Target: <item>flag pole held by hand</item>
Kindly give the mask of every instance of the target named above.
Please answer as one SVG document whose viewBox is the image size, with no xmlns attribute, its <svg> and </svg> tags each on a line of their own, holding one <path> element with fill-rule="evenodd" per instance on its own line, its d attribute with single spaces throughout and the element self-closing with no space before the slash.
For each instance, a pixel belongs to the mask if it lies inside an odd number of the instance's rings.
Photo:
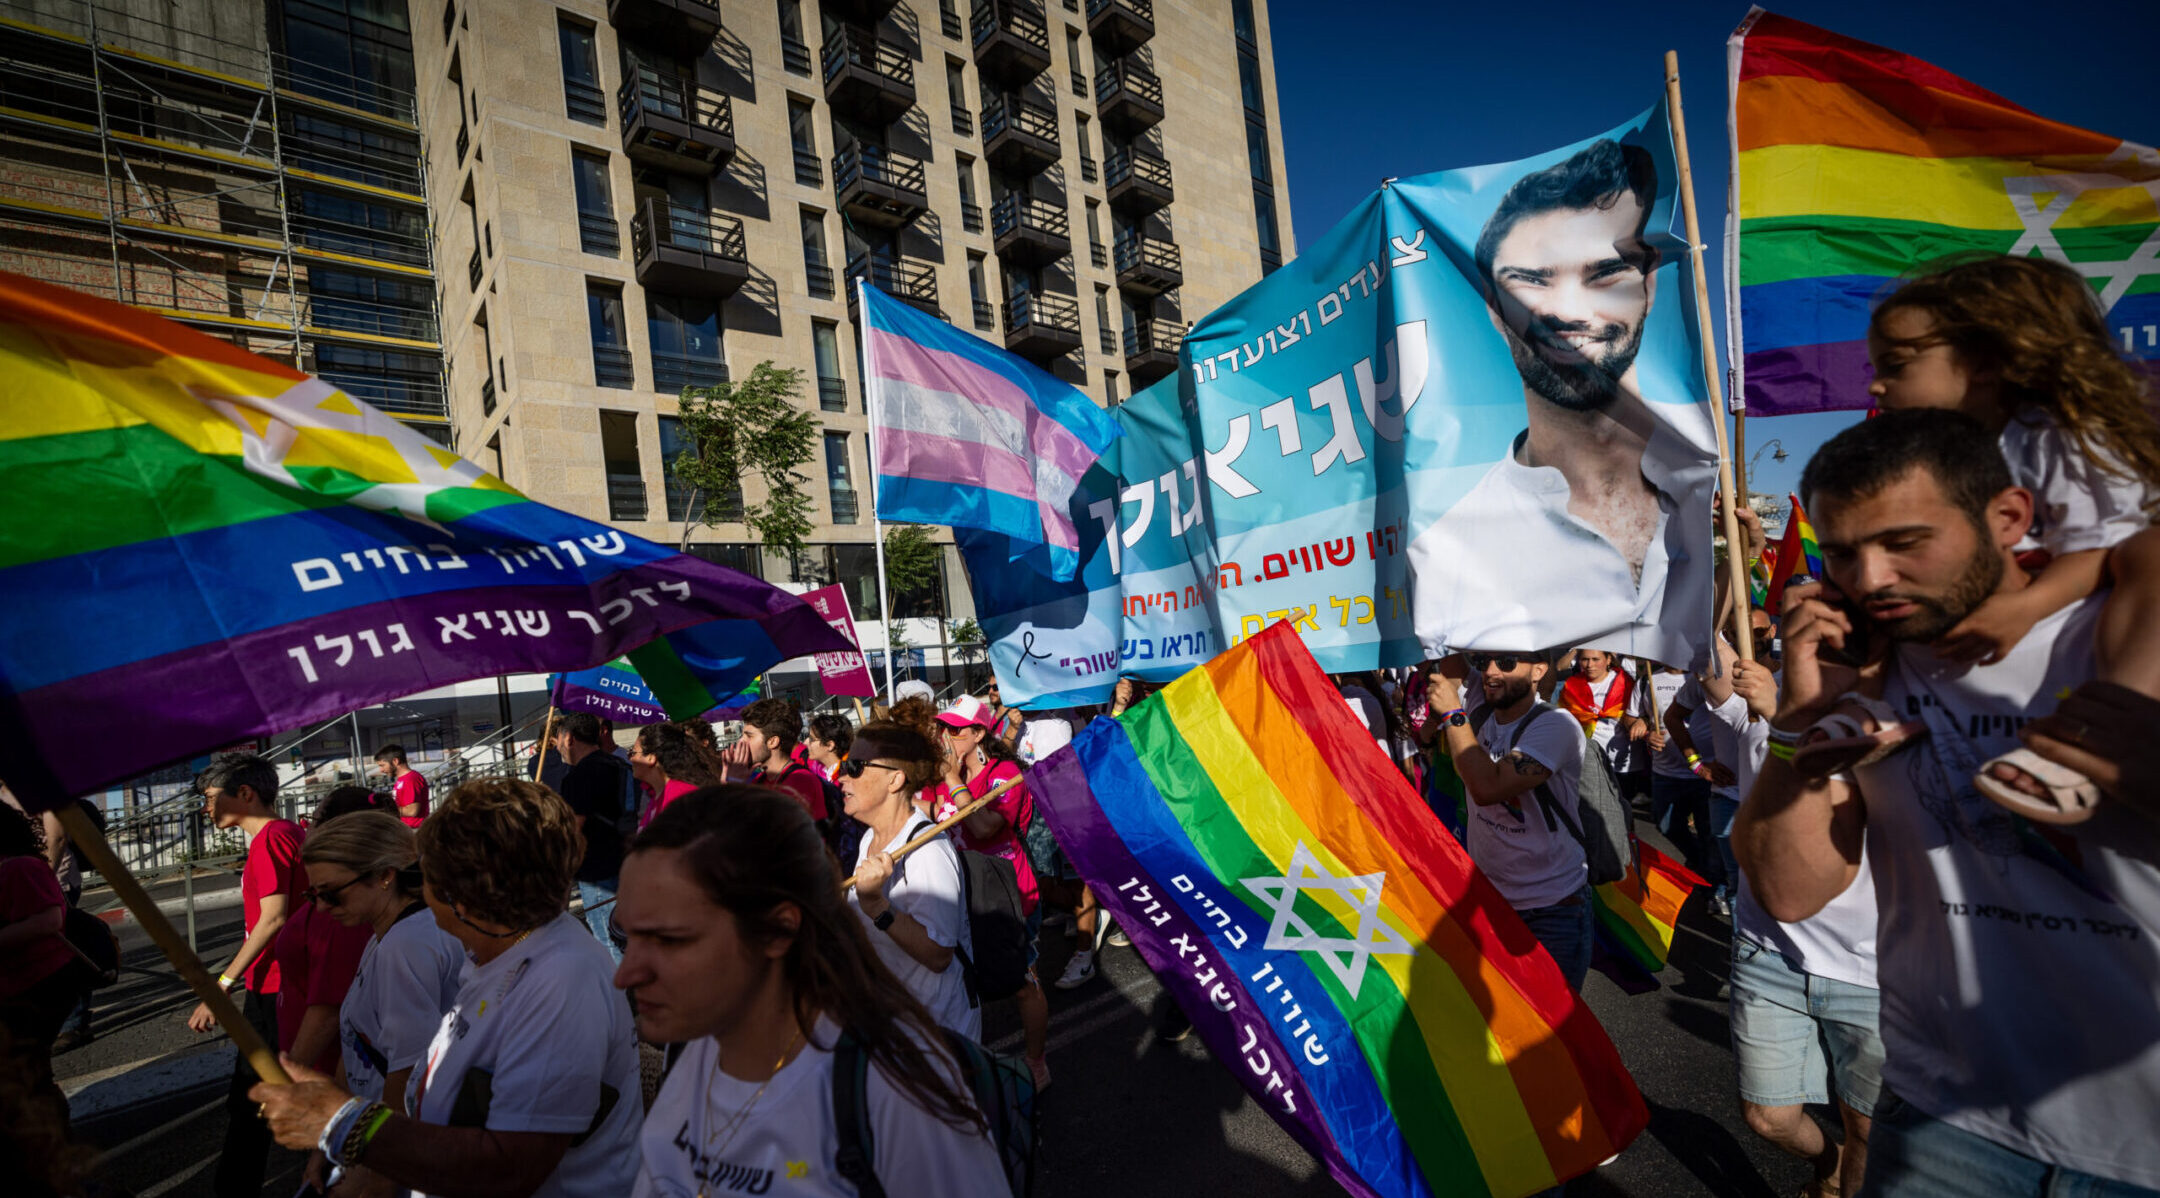
<svg viewBox="0 0 2160 1198">
<path fill-rule="evenodd" d="M 891 854 L 895 863 L 917 849 L 927 844 L 981 809 L 1008 790 L 1024 781 L 1025 775 L 1020 775 L 999 784 L 957 811 L 945 820 L 905 843 Z M 850 874 L 841 887 L 844 894 L 856 885 L 856 877 Z"/>
</svg>

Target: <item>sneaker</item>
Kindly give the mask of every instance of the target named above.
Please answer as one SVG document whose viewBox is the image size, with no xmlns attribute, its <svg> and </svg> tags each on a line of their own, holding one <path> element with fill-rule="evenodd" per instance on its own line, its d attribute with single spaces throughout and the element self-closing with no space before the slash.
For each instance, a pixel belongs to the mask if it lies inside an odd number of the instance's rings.
<svg viewBox="0 0 2160 1198">
<path fill-rule="evenodd" d="M 1105 942 L 1112 946 L 1122 948 L 1130 948 L 1132 943 L 1121 928 L 1115 928 L 1109 932 Z"/>
<path fill-rule="evenodd" d="M 1731 918 L 1731 912 L 1730 901 L 1722 889 L 1721 887 L 1711 895 L 1710 906 L 1713 914 L 1722 918 Z"/>
<path fill-rule="evenodd" d="M 50 1052 L 55 1055 L 89 1044 L 94 1038 L 93 1032 L 82 1028 L 70 1028 L 61 1032 L 54 1042 Z"/>
<path fill-rule="evenodd" d="M 1026 1060 L 1033 1078 L 1036 1090 L 1038 1094 L 1047 1089 L 1051 1083 L 1051 1075 L 1045 1057 L 1031 1057 Z"/>
<path fill-rule="evenodd" d="M 1054 983 L 1055 987 L 1062 990 L 1074 989 L 1086 983 L 1095 976 L 1096 969 L 1094 951 L 1083 949 L 1074 953 L 1060 978 Z"/>
<path fill-rule="evenodd" d="M 1092 939 L 1092 948 L 1099 953 L 1105 943 L 1108 936 L 1112 933 L 1114 921 L 1105 913 L 1098 911 L 1095 930 Z"/>
</svg>

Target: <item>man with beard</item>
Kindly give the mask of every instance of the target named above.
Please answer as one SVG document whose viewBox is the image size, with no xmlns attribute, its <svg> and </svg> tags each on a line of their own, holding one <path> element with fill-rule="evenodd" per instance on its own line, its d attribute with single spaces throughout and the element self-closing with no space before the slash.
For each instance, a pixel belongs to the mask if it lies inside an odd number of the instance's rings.
<svg viewBox="0 0 2160 1198">
<path fill-rule="evenodd" d="M 1735 824 L 1733 846 L 1755 897 L 1771 917 L 1789 923 L 1816 915 L 1856 877 L 1864 837 L 1875 880 L 1884 1087 L 1870 1131 L 1866 1194 L 1937 1198 L 2074 1193 L 2149 1194 L 2160 1189 L 2160 1139 L 2150 1134 L 2160 1086 L 2160 826 L 2131 802 L 2107 803 L 2085 824 L 2043 830 L 1979 795 L 1971 780 L 1982 763 L 2020 742 L 2019 727 L 2095 676 L 2094 631 L 2105 589 L 2054 613 L 1994 664 L 1963 664 L 1937 654 L 1939 639 L 1982 603 L 2031 584 L 2012 552 L 2032 524 L 2033 496 L 2014 485 L 1993 436 L 1959 412 L 1924 410 L 1883 413 L 1824 444 L 1800 483 L 1821 544 L 1828 582 L 1787 589 L 1782 687 L 1770 732 L 1770 755 Z M 1925 738 L 1828 778 L 1802 777 L 1792 763 L 1799 736 L 1853 690 L 1880 698 L 1898 718 L 1924 723 Z M 2129 777 L 2106 760 L 2148 751 L 2061 714 L 2037 722 L 2036 751 L 2082 746 L 2109 779 Z M 2062 711 L 2100 713 L 2077 692 Z"/>
<path fill-rule="evenodd" d="M 1635 634 L 1704 621 L 1699 609 L 1710 588 L 1709 561 L 1688 554 L 1677 514 L 1692 495 L 1707 495 L 1715 456 L 1664 425 L 1667 419 L 1700 420 L 1692 404 L 1655 416 L 1636 390 L 1635 363 L 1654 298 L 1658 252 L 1644 232 L 1657 192 L 1654 161 L 1643 148 L 1603 139 L 1561 163 L 1527 175 L 1510 187 L 1481 233 L 1475 253 L 1495 327 L 1504 336 L 1522 380 L 1527 426 L 1496 465 L 1410 546 L 1416 625 L 1434 656 L 1454 646 L 1600 644 L 1667 660 L 1671 641 L 1634 644 Z"/>
</svg>

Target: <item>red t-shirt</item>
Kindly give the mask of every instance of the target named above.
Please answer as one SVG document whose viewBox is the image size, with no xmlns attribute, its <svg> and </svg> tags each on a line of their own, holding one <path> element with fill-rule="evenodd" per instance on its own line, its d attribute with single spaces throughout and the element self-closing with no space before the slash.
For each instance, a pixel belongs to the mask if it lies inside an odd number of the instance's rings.
<svg viewBox="0 0 2160 1198">
<path fill-rule="evenodd" d="M 956 828 L 964 848 L 1000 857 L 1012 863 L 1023 900 L 1023 913 L 1033 913 L 1038 902 L 1038 884 L 1026 853 L 1023 834 L 1032 816 L 1033 802 L 1025 782 L 1009 788 L 990 803 L 989 808 L 1004 816 L 1008 824 L 996 836 L 981 840 L 968 833 L 964 823 Z M 966 783 L 970 803 L 1004 781 L 1021 775 L 1017 763 L 996 759 Z M 934 817 L 941 823 L 959 809 L 946 785 L 941 780 L 929 790 Z"/>
<path fill-rule="evenodd" d="M 429 788 L 426 779 L 416 770 L 410 770 L 397 778 L 394 783 L 395 802 L 399 807 L 416 806 L 416 813 L 408 816 L 401 812 L 399 818 L 409 827 L 417 828 L 429 814 Z"/>
<path fill-rule="evenodd" d="M 309 885 L 299 857 L 304 833 L 298 824 L 278 818 L 265 825 L 250 842 L 242 876 L 244 927 L 250 934 L 258 923 L 262 898 L 276 893 L 288 896 L 287 916 L 297 915 L 300 904 L 299 896 Z M 247 968 L 246 987 L 262 995 L 278 994 L 281 978 L 274 941 L 270 949 L 259 955 Z"/>
<path fill-rule="evenodd" d="M 815 820 L 827 819 L 827 812 L 823 786 L 816 774 L 807 767 L 789 769 L 778 777 L 770 776 L 762 769 L 753 774 L 751 782 L 788 792 L 801 801 Z"/>
<path fill-rule="evenodd" d="M 373 930 L 366 924 L 344 927 L 336 918 L 310 902 L 302 903 L 281 929 L 273 945 L 282 983 L 275 999 L 280 1052 L 290 1052 L 307 1007 L 321 1005 L 339 1008 L 355 977 Z M 323 1072 L 333 1072 L 339 1057 L 338 1041 L 332 1036 L 321 1059 L 304 1063 Z"/>
<path fill-rule="evenodd" d="M 0 859 L 0 925 L 16 923 L 52 908 L 64 908 L 66 899 L 53 870 L 41 856 L 18 856 Z M 74 954 L 63 936 L 56 932 L 0 954 L 0 997 L 13 997 L 31 988 L 74 960 Z"/>
</svg>

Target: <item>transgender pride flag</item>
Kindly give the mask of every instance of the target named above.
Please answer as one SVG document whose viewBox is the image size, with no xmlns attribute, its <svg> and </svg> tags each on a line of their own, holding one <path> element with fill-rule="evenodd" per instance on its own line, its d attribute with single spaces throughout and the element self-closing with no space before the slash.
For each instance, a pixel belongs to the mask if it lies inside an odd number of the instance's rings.
<svg viewBox="0 0 2160 1198">
<path fill-rule="evenodd" d="M 1079 532 L 1068 509 L 1079 482 L 1118 434 L 1117 424 L 1084 393 L 1027 361 L 887 296 L 863 282 L 864 374 L 875 441 L 877 518 L 982 530 L 1013 537 L 1016 555 L 1038 544 L 1047 545 L 1055 579 L 1070 580 L 1079 566 Z"/>
</svg>

